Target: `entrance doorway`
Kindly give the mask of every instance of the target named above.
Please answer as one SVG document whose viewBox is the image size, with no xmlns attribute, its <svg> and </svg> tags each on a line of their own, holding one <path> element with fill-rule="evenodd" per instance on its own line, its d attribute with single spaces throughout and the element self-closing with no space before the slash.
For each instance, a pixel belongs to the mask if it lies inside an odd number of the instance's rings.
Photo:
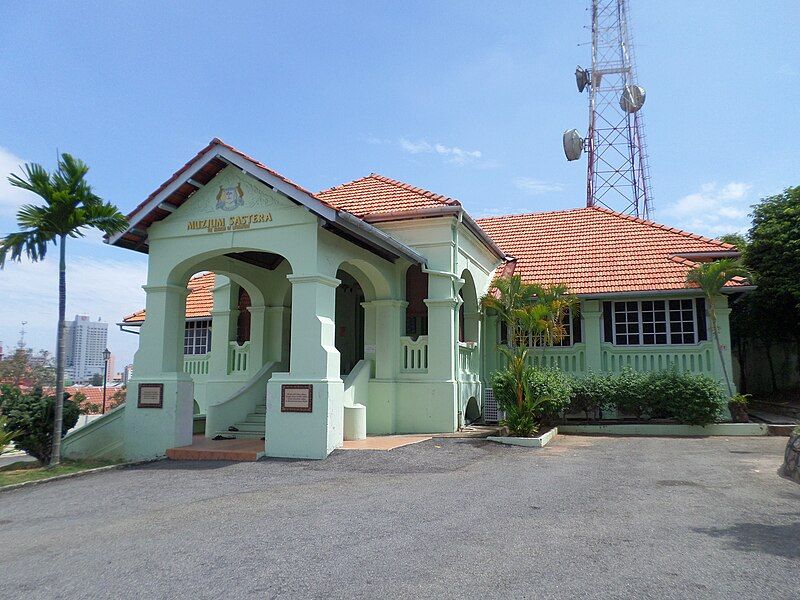
<svg viewBox="0 0 800 600">
<path fill-rule="evenodd" d="M 336 326 L 335 345 L 340 354 L 340 375 L 343 377 L 350 373 L 357 363 L 364 358 L 364 311 L 362 304 L 365 300 L 365 295 L 360 285 L 350 274 L 340 269 L 335 276 L 342 282 L 336 290 L 335 322 Z"/>
</svg>

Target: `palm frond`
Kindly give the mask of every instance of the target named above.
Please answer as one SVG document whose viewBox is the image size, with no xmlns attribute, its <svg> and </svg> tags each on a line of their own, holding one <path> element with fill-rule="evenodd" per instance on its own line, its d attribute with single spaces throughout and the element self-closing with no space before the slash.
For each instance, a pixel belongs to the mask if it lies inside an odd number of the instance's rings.
<svg viewBox="0 0 800 600">
<path fill-rule="evenodd" d="M 86 226 L 96 228 L 107 234 L 113 234 L 123 231 L 127 228 L 128 224 L 127 218 L 112 204 L 103 202 L 85 206 L 83 215 Z"/>
<path fill-rule="evenodd" d="M 8 180 L 11 185 L 31 192 L 37 194 L 49 203 L 54 188 L 50 176 L 43 166 L 37 163 L 26 163 L 21 168 L 24 174 L 24 178 L 18 175 L 13 173 L 9 175 Z"/>
<path fill-rule="evenodd" d="M 7 259 L 14 261 L 20 261 L 23 255 L 27 256 L 31 260 L 35 262 L 45 258 L 48 243 L 54 239 L 42 235 L 40 231 L 36 230 L 25 231 L 10 233 L 0 241 L 0 269 L 4 267 Z"/>
</svg>

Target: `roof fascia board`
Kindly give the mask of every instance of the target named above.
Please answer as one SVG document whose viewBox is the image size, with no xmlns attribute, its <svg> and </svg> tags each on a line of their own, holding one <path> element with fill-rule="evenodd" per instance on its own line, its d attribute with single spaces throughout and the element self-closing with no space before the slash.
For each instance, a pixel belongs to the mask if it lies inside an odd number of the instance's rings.
<svg viewBox="0 0 800 600">
<path fill-rule="evenodd" d="M 192 175 L 216 157 L 213 146 L 207 150 L 205 154 L 199 158 L 185 169 L 179 176 L 162 190 L 143 207 L 137 213 L 133 220 L 129 221 L 129 227 L 125 230 L 109 237 L 107 243 L 113 245 L 124 235 L 129 232 L 148 214 L 181 186 L 182 186 L 191 175 L 185 176 L 190 170 Z"/>
<path fill-rule="evenodd" d="M 375 244 L 391 253 L 417 264 L 423 265 L 427 265 L 427 258 L 412 248 L 393 238 L 389 235 L 378 228 L 355 216 L 345 211 L 340 211 L 335 220 L 336 225 L 347 231 L 351 234 L 373 244 Z"/>
<path fill-rule="evenodd" d="M 603 299 L 626 298 L 665 296 L 678 296 L 683 295 L 702 296 L 703 292 L 698 288 L 684 288 L 682 289 L 660 290 L 634 291 L 618 292 L 584 293 L 575 294 L 582 299 Z M 730 294 L 755 290 L 757 286 L 738 286 L 723 288 L 722 293 L 726 294 Z"/>
<path fill-rule="evenodd" d="M 399 221 L 446 216 L 460 217 L 470 231 L 495 255 L 502 260 L 506 260 L 506 255 L 469 215 L 459 204 L 454 206 L 440 206 L 404 211 L 389 211 L 381 213 L 373 213 L 365 216 L 363 220 L 369 223 Z"/>
<path fill-rule="evenodd" d="M 678 252 L 672 255 L 673 256 L 690 260 L 709 258 L 715 259 L 726 258 L 737 258 L 741 256 L 740 251 L 731 250 L 733 251 L 702 251 L 682 252 Z"/>
</svg>

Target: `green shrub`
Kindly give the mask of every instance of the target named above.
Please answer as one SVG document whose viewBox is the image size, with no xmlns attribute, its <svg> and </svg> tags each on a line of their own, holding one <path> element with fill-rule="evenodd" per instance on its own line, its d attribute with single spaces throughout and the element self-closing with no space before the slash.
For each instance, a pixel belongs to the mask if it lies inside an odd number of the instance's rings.
<svg viewBox="0 0 800 600">
<path fill-rule="evenodd" d="M 726 396 L 721 385 L 716 380 L 704 375 L 679 374 L 671 382 L 673 387 L 669 391 L 669 396 L 667 404 L 671 416 L 683 423 L 694 425 L 706 425 L 719 420 L 723 416 L 726 405 Z"/>
<path fill-rule="evenodd" d="M 612 388 L 614 381 L 609 375 L 590 373 L 586 376 L 573 378 L 571 382 L 571 393 L 570 402 L 567 409 L 568 413 L 576 413 L 583 412 L 588 420 L 596 413 L 600 413 L 610 405 L 610 399 L 613 395 Z"/>
<path fill-rule="evenodd" d="M 709 377 L 669 370 L 646 373 L 640 373 L 627 369 L 616 375 L 601 375 L 591 374 L 583 378 L 577 378 L 572 381 L 572 393 L 568 412 L 584 412 L 588 420 L 590 411 L 612 407 L 620 413 L 632 415 L 640 419 L 673 418 L 682 423 L 697 425 L 706 425 L 717 420 L 722 416 L 725 405 L 725 396 L 719 383 Z"/>
<path fill-rule="evenodd" d="M 0 410 L 7 419 L 6 430 L 19 432 L 14 439 L 16 447 L 27 452 L 44 464 L 48 464 L 51 456 L 54 410 L 54 396 L 44 396 L 40 388 L 24 393 L 18 388 L 5 385 L 0 388 Z M 65 394 L 62 429 L 62 436 L 77 423 L 79 415 L 79 407 L 68 399 L 69 395 Z"/>
<path fill-rule="evenodd" d="M 569 405 L 571 397 L 571 380 L 558 369 L 542 369 L 532 368 L 528 375 L 528 384 L 532 396 L 540 401 L 534 409 L 534 416 L 538 421 L 551 423 L 559 419 Z"/>
<path fill-rule="evenodd" d="M 611 396 L 608 401 L 621 413 L 630 414 L 640 419 L 648 412 L 651 404 L 648 389 L 647 375 L 626 368 L 618 375 L 613 377 L 609 389 Z"/>
</svg>

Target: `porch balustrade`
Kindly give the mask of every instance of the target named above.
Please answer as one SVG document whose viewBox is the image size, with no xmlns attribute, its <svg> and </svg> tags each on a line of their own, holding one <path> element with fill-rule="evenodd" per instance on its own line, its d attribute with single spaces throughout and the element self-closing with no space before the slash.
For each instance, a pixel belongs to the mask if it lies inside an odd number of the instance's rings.
<svg viewBox="0 0 800 600">
<path fill-rule="evenodd" d="M 410 373 L 426 373 L 428 369 L 428 336 L 420 336 L 415 340 L 408 336 L 402 336 L 400 339 L 401 346 L 400 359 L 400 368 L 401 372 Z"/>
<path fill-rule="evenodd" d="M 229 355 L 228 368 L 229 374 L 240 373 L 245 373 L 248 371 L 249 363 L 250 341 L 247 341 L 240 345 L 235 341 L 231 341 L 229 344 Z"/>
<path fill-rule="evenodd" d="M 478 365 L 479 358 L 477 344 L 474 342 L 459 342 L 458 354 L 459 374 L 459 379 L 464 380 L 470 380 L 477 379 L 479 375 L 479 369 Z"/>
<path fill-rule="evenodd" d="M 209 370 L 210 354 L 204 354 L 200 355 L 184 355 L 184 372 L 190 375 L 194 376 L 209 375 Z"/>
<path fill-rule="evenodd" d="M 609 344 L 603 344 L 602 355 L 602 368 L 603 372 L 618 373 L 627 368 L 637 371 L 656 371 L 676 368 L 680 371 L 698 374 L 714 375 L 715 361 L 713 342 L 706 342 L 695 346 L 678 349 L 674 346 L 662 349 L 654 347 L 622 347 Z"/>
<path fill-rule="evenodd" d="M 585 345 L 581 344 L 576 344 L 568 347 L 531 348 L 529 352 L 528 357 L 528 364 L 538 368 L 556 368 L 566 373 L 573 374 L 580 374 L 586 371 Z"/>
</svg>

